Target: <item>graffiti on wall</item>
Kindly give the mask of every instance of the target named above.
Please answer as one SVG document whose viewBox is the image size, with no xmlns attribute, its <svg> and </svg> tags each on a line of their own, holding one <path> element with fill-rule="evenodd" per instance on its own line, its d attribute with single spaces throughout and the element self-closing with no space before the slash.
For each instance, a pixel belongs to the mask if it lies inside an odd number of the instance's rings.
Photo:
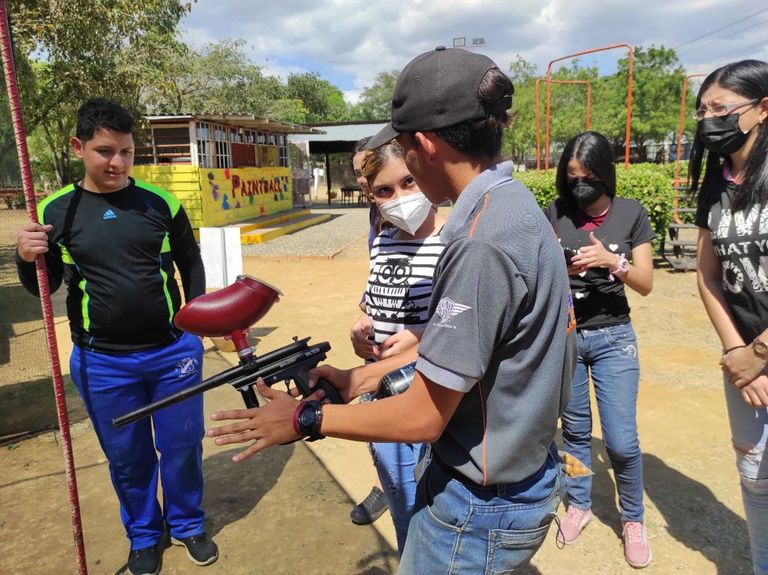
<svg viewBox="0 0 768 575">
<path fill-rule="evenodd" d="M 272 214 L 292 208 L 292 184 L 289 168 L 256 168 L 210 169 L 200 168 L 200 175 L 204 220 L 209 227 Z"/>
</svg>

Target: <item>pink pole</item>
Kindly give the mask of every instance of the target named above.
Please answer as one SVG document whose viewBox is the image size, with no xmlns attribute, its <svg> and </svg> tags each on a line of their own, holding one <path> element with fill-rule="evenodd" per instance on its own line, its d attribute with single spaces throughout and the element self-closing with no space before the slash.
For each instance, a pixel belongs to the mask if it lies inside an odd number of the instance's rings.
<svg viewBox="0 0 768 575">
<path fill-rule="evenodd" d="M 45 265 L 45 256 L 41 254 L 36 257 L 36 268 L 49 356 L 50 356 L 59 428 L 61 433 L 65 470 L 69 493 L 70 507 L 78 570 L 79 575 L 87 575 L 87 570 L 78 494 L 65 394 L 56 340 L 49 286 Z M 31 220 L 37 222 L 36 201 L 27 145 L 13 56 L 6 0 L 0 0 L 0 49 L 17 150 L 26 202 L 27 214 Z"/>
</svg>

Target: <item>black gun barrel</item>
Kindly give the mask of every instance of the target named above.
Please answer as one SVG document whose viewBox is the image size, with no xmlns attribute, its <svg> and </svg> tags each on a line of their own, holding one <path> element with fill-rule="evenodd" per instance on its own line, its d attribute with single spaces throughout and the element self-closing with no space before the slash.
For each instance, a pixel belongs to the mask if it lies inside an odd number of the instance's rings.
<svg viewBox="0 0 768 575">
<path fill-rule="evenodd" d="M 266 367 L 271 367 L 267 372 L 270 376 L 275 370 L 271 368 L 272 364 L 282 367 L 290 362 L 294 357 L 314 348 L 319 348 L 318 353 L 327 351 L 331 348 L 327 341 L 308 349 L 307 344 L 310 338 L 308 337 L 296 341 L 239 365 L 228 369 L 207 379 L 196 385 L 166 397 L 128 413 L 113 419 L 113 426 L 120 427 L 136 421 L 158 410 L 177 403 L 195 395 L 209 390 L 226 383 L 230 383 L 238 389 L 249 382 L 254 383 L 259 376 L 255 374 Z"/>
<path fill-rule="evenodd" d="M 113 419 L 113 426 L 120 427 L 138 420 L 148 415 L 153 412 L 163 408 L 177 403 L 197 394 L 201 393 L 228 382 L 232 379 L 239 377 L 245 372 L 249 364 L 244 364 L 229 369 L 223 372 L 205 380 L 198 384 L 123 415 Z"/>
</svg>

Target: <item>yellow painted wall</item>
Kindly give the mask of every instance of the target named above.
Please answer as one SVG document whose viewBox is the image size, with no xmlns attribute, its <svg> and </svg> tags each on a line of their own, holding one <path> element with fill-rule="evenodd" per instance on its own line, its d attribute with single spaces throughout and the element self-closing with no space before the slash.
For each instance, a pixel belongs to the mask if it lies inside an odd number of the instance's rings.
<svg viewBox="0 0 768 575">
<path fill-rule="evenodd" d="M 171 165 L 134 166 L 133 176 L 158 186 L 174 194 L 182 203 L 194 228 L 225 225 L 245 221 L 291 209 L 292 205 L 292 181 L 289 168 L 258 168 L 212 169 Z"/>
<path fill-rule="evenodd" d="M 182 204 L 188 216 L 193 227 L 197 228 L 203 225 L 203 205 L 201 195 L 199 168 L 189 165 L 143 165 L 134 167 L 131 176 L 155 185 L 173 194 Z"/>
<path fill-rule="evenodd" d="M 292 181 L 289 168 L 271 168 L 199 169 L 204 219 L 207 226 L 218 226 L 242 221 L 287 210 L 292 209 Z"/>
</svg>

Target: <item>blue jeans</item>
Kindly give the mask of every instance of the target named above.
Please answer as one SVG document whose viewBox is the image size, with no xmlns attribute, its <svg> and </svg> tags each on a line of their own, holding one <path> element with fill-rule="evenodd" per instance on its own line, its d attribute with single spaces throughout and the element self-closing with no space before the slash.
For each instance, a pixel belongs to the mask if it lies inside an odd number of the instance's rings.
<svg viewBox="0 0 768 575">
<path fill-rule="evenodd" d="M 160 542 L 167 522 L 171 536 L 181 539 L 204 532 L 204 513 L 201 507 L 203 491 L 202 460 L 202 439 L 204 435 L 203 396 L 199 395 L 158 411 L 151 416 L 117 429 L 111 419 L 200 382 L 202 369 L 202 344 L 197 337 L 185 333 L 174 343 L 164 347 L 124 354 L 96 353 L 75 345 L 70 361 L 71 375 L 88 411 L 101 446 L 108 460 L 111 479 L 120 503 L 121 516 L 132 549 L 141 549 Z M 162 481 L 164 505 L 162 511 L 157 498 L 159 472 Z"/>
<path fill-rule="evenodd" d="M 592 417 L 589 394 L 590 375 L 593 382 L 604 443 L 615 475 L 623 521 L 643 521 L 643 466 L 637 431 L 636 410 L 639 380 L 639 365 L 636 336 L 630 323 L 611 327 L 577 331 L 578 359 L 572 382 L 570 401 L 562 417 L 562 436 L 565 450 L 591 468 Z M 592 476 L 569 478 L 567 491 L 570 504 L 581 510 L 591 509 Z"/>
<path fill-rule="evenodd" d="M 414 469 L 420 458 L 424 448 L 424 444 L 396 443 L 371 443 L 370 448 L 376 470 L 385 495 L 396 532 L 398 551 L 402 554 L 405 544 L 409 524 L 414 511 L 417 484 L 414 473 Z"/>
<path fill-rule="evenodd" d="M 740 476 L 742 494 L 751 546 L 754 574 L 768 574 L 768 460 L 765 456 L 766 443 L 768 439 L 768 408 L 752 408 L 745 403 L 739 391 L 726 380 L 725 385 L 725 393 L 738 471 Z"/>
<path fill-rule="evenodd" d="M 432 460 L 418 484 L 417 510 L 413 516 L 399 570 L 400 575 L 447 574 L 496 574 L 507 573 L 527 565 L 544 540 L 561 500 L 563 478 L 553 442 L 548 459 L 539 471 L 521 483 L 483 487 L 453 478 L 440 463 Z"/>
</svg>

